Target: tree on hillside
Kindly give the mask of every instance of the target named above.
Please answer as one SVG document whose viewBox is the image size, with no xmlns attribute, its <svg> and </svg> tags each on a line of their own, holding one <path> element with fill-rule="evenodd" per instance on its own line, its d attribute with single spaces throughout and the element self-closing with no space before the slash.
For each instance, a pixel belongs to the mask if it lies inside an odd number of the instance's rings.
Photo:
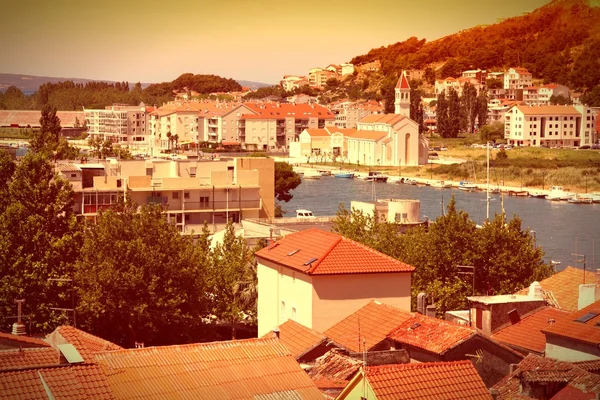
<svg viewBox="0 0 600 400">
<path fill-rule="evenodd" d="M 457 92 L 452 88 L 449 89 L 448 98 L 448 137 L 454 138 L 458 137 L 458 134 L 460 130 L 461 112 L 460 100 Z"/>
<path fill-rule="evenodd" d="M 593 87 L 593 89 L 586 92 L 581 96 L 581 99 L 582 103 L 588 106 L 593 107 L 600 107 L 600 84 Z"/>
<path fill-rule="evenodd" d="M 84 330 L 126 347 L 131 347 L 136 342 L 143 342 L 148 345 L 157 345 L 201 341 L 206 333 L 206 326 L 202 320 L 211 310 L 207 282 L 208 267 L 205 263 L 207 259 L 202 246 L 195 246 L 190 237 L 182 235 L 175 225 L 168 222 L 159 206 L 138 206 L 129 200 L 100 213 L 96 225 L 89 226 L 86 230 L 75 279 L 78 289 L 78 322 Z"/>
<path fill-rule="evenodd" d="M 446 98 L 445 91 L 443 91 L 438 95 L 437 102 L 436 114 L 437 122 L 437 130 L 441 137 L 446 138 L 450 137 L 449 125 L 448 108 L 448 101 Z"/>
<path fill-rule="evenodd" d="M 27 301 L 24 306 L 24 315 L 31 315 L 32 333 L 43 333 L 51 331 L 59 324 L 68 322 L 61 312 L 51 311 L 50 307 L 71 307 L 69 288 L 58 282 L 48 280 L 52 278 L 71 278 L 81 245 L 81 230 L 73 212 L 74 195 L 69 183 L 58 178 L 55 174 L 53 165 L 43 153 L 29 153 L 20 162 L 9 179 L 8 192 L 8 202 L 0 216 L 0 325 L 6 331 L 12 322 L 7 317 L 14 314 L 15 307 L 14 300 L 23 298 Z"/>
<path fill-rule="evenodd" d="M 551 105 L 571 105 L 572 103 L 571 99 L 562 95 L 557 95 L 559 96 L 552 95 L 549 100 Z"/>
<path fill-rule="evenodd" d="M 395 113 L 395 88 L 397 81 L 397 77 L 396 80 L 393 76 L 389 76 L 385 78 L 382 84 L 380 91 L 384 101 L 384 113 Z"/>
<path fill-rule="evenodd" d="M 464 130 L 470 133 L 473 133 L 475 125 L 475 121 L 477 117 L 478 113 L 478 108 L 477 89 L 468 82 L 464 84 L 462 95 L 460 98 L 460 102 L 462 110 L 461 114 L 462 118 L 461 124 Z"/>
</svg>

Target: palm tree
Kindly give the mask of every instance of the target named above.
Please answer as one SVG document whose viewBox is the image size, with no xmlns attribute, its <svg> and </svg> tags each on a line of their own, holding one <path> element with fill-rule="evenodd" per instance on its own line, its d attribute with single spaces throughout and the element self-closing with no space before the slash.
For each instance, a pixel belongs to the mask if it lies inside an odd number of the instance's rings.
<svg viewBox="0 0 600 400">
<path fill-rule="evenodd" d="M 169 151 L 171 149 L 171 145 L 172 135 L 170 131 L 168 131 L 166 135 L 168 139 L 168 147 Z"/>
<path fill-rule="evenodd" d="M 179 148 L 178 147 L 178 134 L 176 134 L 172 136 L 172 139 L 175 145 L 174 146 L 175 149 Z"/>
</svg>

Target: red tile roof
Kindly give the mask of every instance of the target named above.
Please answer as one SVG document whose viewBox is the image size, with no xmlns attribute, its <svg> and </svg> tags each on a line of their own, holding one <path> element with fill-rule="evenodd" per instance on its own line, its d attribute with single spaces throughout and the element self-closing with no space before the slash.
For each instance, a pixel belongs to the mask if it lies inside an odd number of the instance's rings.
<svg viewBox="0 0 600 400">
<path fill-rule="evenodd" d="M 519 105 L 515 107 L 525 115 L 564 115 L 581 116 L 580 112 L 572 106 L 557 105 L 531 106 Z"/>
<path fill-rule="evenodd" d="M 53 398 L 69 400 L 92 399 L 103 400 L 116 399 L 101 368 L 96 365 L 84 365 L 72 366 L 65 366 L 52 368 L 30 369 L 22 371 L 8 372 L 0 372 L 0 398 L 7 400 L 17 399 L 40 400 L 46 400 L 50 398 L 44 386 L 46 385 Z"/>
<path fill-rule="evenodd" d="M 551 358 L 542 357 L 533 354 L 529 354 L 520 362 L 515 370 L 497 383 L 492 390 L 498 394 L 497 400 L 522 399 L 530 399 L 521 392 L 522 385 L 536 383 L 543 384 L 547 382 L 567 382 L 580 388 L 586 392 L 600 393 L 600 376 L 588 372 L 571 363 L 559 361 Z"/>
<path fill-rule="evenodd" d="M 0 127 L 15 125 L 23 127 L 29 126 L 34 127 L 40 127 L 40 123 L 41 111 L 15 110 L 0 110 Z M 82 125 L 85 121 L 85 113 L 82 111 L 57 111 L 56 115 L 60 119 L 62 127 L 74 127 L 76 120 Z"/>
<path fill-rule="evenodd" d="M 325 129 L 306 129 L 306 132 L 312 137 L 329 137 L 330 135 L 330 133 Z"/>
<path fill-rule="evenodd" d="M 366 246 L 335 233 L 327 232 L 313 228 L 303 231 L 299 231 L 283 237 L 270 246 L 266 247 L 255 253 L 257 258 L 270 261 L 310 275 L 364 274 L 371 273 L 412 272 L 415 268 L 396 259 L 378 252 Z"/>
<path fill-rule="evenodd" d="M 600 371 L 600 359 L 596 359 L 598 360 L 593 360 L 574 362 L 573 364 L 580 368 L 585 370 L 589 372 L 593 372 Z"/>
<path fill-rule="evenodd" d="M 545 335 L 541 332 L 542 329 L 548 327 L 551 321 L 553 323 L 569 316 L 568 312 L 562 311 L 552 307 L 547 307 L 535 311 L 524 317 L 517 323 L 506 327 L 494 333 L 491 338 L 495 340 L 528 352 L 534 352 L 542 354 L 545 352 L 546 339 Z"/>
<path fill-rule="evenodd" d="M 456 361 L 452 362 L 418 363 L 414 364 L 398 364 L 381 366 L 367 367 L 365 372 L 366 378 L 378 400 L 425 399 L 433 399 L 480 400 L 492 398 L 480 376 L 470 361 Z"/>
<path fill-rule="evenodd" d="M 443 354 L 468 339 L 476 335 L 476 331 L 472 328 L 450 323 L 442 320 L 421 315 L 416 314 L 400 324 L 387 336 L 392 340 L 412 346 L 417 347 L 436 354 Z"/>
<path fill-rule="evenodd" d="M 561 319 L 553 324 L 543 328 L 542 332 L 547 334 L 554 335 L 580 342 L 596 345 L 600 345 L 600 327 L 596 325 L 600 323 L 600 300 L 576 312 L 574 312 L 567 317 Z M 590 318 L 583 322 L 575 321 L 586 314 L 589 314 Z"/>
<path fill-rule="evenodd" d="M 355 374 L 359 370 L 363 363 L 359 360 L 345 355 L 335 350 L 332 350 L 317 359 L 315 364 L 308 372 L 309 375 L 318 386 L 321 387 L 320 385 L 326 386 L 330 385 L 334 382 L 338 384 L 338 385 L 344 382 L 347 383 Z"/>
<path fill-rule="evenodd" d="M 344 135 L 347 137 L 353 139 L 369 140 L 374 141 L 378 141 L 386 137 L 388 134 L 387 132 L 367 130 L 358 130 L 354 132 L 349 132 Z"/>
<path fill-rule="evenodd" d="M 410 89 L 410 86 L 407 79 L 405 71 L 402 71 L 401 77 L 399 79 L 397 83 L 396 88 L 405 89 Z"/>
<path fill-rule="evenodd" d="M 103 351 L 118 350 L 122 349 L 122 347 L 98 337 L 70 326 L 65 325 L 54 329 L 56 330 L 47 336 L 47 341 L 54 346 L 67 343 L 72 344 L 77 350 L 86 363 L 93 362 L 93 358 L 94 354 Z"/>
<path fill-rule="evenodd" d="M 203 399 L 207 398 L 222 399 L 288 398 L 301 399 L 322 399 L 321 393 L 290 353 L 277 339 L 250 339 L 244 340 L 185 345 L 156 347 L 105 352 L 96 356 L 96 360 L 104 369 L 115 396 L 120 399 L 152 398 L 156 399 L 182 397 Z"/>
<path fill-rule="evenodd" d="M 16 348 L 23 347 L 23 348 L 30 347 L 50 347 L 50 345 L 42 339 L 33 337 L 19 335 L 15 335 L 7 333 L 0 332 L 0 348 L 7 347 L 12 347 Z"/>
<path fill-rule="evenodd" d="M 370 114 L 361 119 L 358 123 L 378 123 L 385 124 L 394 125 L 407 117 L 399 114 Z"/>
<path fill-rule="evenodd" d="M 328 329 L 324 332 L 325 336 L 329 338 L 338 344 L 352 351 L 357 352 L 364 350 L 363 343 L 364 340 L 367 351 L 382 341 L 386 339 L 387 335 L 400 324 L 411 317 L 413 314 L 395 307 L 381 303 L 377 301 L 372 301 L 363 307 Z"/>
<path fill-rule="evenodd" d="M 551 396 L 550 400 L 596 400 L 597 398 L 596 393 L 591 392 L 587 392 L 587 393 L 580 389 L 569 384 L 562 389 L 552 397 Z"/>
<path fill-rule="evenodd" d="M 33 348 L 13 349 L 0 351 L 0 370 L 4 370 L 25 367 L 36 367 L 50 365 L 59 365 L 61 359 L 59 351 L 51 347 L 41 347 L 39 348 Z"/>
<path fill-rule="evenodd" d="M 289 320 L 279 326 L 279 340 L 291 353 L 296 358 L 297 358 L 303 355 L 308 351 L 327 340 L 323 334 L 306 327 L 299 323 L 292 320 Z M 272 331 L 263 336 L 263 338 L 272 338 L 276 336 Z"/>
<path fill-rule="evenodd" d="M 326 108 L 322 106 L 314 104 L 301 104 L 279 103 L 245 103 L 246 106 L 259 115 L 259 117 L 252 117 L 250 118 L 269 119 L 276 119 L 288 117 L 293 117 L 297 119 L 311 118 L 330 119 L 335 119 L 334 114 Z M 248 115 L 243 115 L 242 118 L 248 117 Z"/>
<path fill-rule="evenodd" d="M 582 269 L 569 266 L 563 270 L 554 274 L 550 277 L 539 282 L 544 292 L 551 292 L 552 296 L 557 302 L 557 308 L 569 311 L 578 311 L 579 284 L 585 283 L 594 283 L 596 279 L 595 272 L 586 271 L 584 276 L 584 272 Z M 528 294 L 528 287 L 515 294 Z"/>
</svg>

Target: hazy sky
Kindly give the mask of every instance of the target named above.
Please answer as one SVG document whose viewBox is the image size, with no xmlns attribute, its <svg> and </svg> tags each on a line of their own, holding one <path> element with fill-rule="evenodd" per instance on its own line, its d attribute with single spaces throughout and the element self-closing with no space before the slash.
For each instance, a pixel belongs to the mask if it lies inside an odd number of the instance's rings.
<svg viewBox="0 0 600 400">
<path fill-rule="evenodd" d="M 170 81 L 184 72 L 217 74 L 226 77 L 276 84 L 284 74 L 306 74 L 311 67 L 347 62 L 354 56 L 366 53 L 372 48 L 391 44 L 414 36 L 431 40 L 480 24 L 494 23 L 499 18 L 515 16 L 538 8 L 550 0 L 505 0 L 501 1 L 475 0 L 299 0 L 219 0 L 210 2 L 202 0 L 147 0 L 143 1 L 131 0 L 72 1 L 66 0 L 2 0 L 0 16 L 0 72 L 63 77 L 150 82 Z"/>
</svg>

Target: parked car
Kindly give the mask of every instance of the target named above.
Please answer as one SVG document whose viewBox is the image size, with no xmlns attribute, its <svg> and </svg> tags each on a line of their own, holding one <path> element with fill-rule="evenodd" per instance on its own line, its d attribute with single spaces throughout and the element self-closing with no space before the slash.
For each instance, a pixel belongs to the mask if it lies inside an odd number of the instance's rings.
<svg viewBox="0 0 600 400">
<path fill-rule="evenodd" d="M 591 149 L 600 149 L 600 144 L 595 144 L 591 146 Z"/>
</svg>

